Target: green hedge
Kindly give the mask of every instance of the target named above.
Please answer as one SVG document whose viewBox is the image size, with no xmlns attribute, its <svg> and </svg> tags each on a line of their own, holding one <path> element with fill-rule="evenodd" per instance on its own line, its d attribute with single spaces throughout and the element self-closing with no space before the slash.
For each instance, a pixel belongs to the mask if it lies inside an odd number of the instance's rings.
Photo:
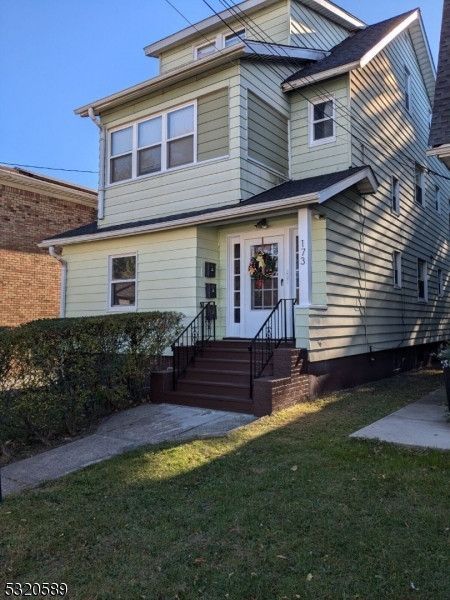
<svg viewBox="0 0 450 600">
<path fill-rule="evenodd" d="M 180 332 L 183 315 L 169 312 L 152 312 L 64 319 L 39 320 L 11 329 L 0 330 L 0 445 L 9 440 L 28 440 L 36 438 L 46 443 L 51 436 L 71 433 L 100 417 L 144 401 L 148 396 L 149 373 L 164 350 Z"/>
</svg>

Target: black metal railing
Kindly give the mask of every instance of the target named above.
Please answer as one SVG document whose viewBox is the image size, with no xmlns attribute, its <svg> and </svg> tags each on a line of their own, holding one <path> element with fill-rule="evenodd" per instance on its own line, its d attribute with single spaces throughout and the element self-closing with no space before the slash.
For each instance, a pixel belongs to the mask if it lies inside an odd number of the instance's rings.
<svg viewBox="0 0 450 600">
<path fill-rule="evenodd" d="M 173 352 L 173 389 L 175 390 L 178 379 L 184 374 L 186 370 L 208 341 L 216 338 L 216 306 L 214 302 L 201 302 L 202 309 L 199 313 L 174 342 L 171 347 Z"/>
<path fill-rule="evenodd" d="M 254 380 L 260 377 L 262 373 L 274 354 L 274 350 L 283 342 L 287 343 L 291 342 L 295 345 L 295 331 L 294 308 L 297 299 L 281 299 L 277 304 L 256 335 L 251 342 L 248 348 L 250 355 L 250 397 L 253 398 L 253 390 Z"/>
</svg>

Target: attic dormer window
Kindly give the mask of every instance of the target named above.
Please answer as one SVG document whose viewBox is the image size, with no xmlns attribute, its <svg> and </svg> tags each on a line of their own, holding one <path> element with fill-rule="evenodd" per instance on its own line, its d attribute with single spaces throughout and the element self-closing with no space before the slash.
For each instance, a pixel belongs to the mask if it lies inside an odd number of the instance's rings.
<svg viewBox="0 0 450 600">
<path fill-rule="evenodd" d="M 196 48 L 196 58 L 199 59 L 203 58 L 207 56 L 216 52 L 217 48 L 215 43 L 209 43 L 202 46 Z"/>
<path fill-rule="evenodd" d="M 244 28 L 240 30 L 224 36 L 224 47 L 226 48 L 237 43 L 238 43 L 246 38 L 246 32 Z"/>
<path fill-rule="evenodd" d="M 406 68 L 405 67 L 404 80 L 404 98 L 405 106 L 408 112 L 411 112 L 411 75 L 408 69 Z"/>
</svg>

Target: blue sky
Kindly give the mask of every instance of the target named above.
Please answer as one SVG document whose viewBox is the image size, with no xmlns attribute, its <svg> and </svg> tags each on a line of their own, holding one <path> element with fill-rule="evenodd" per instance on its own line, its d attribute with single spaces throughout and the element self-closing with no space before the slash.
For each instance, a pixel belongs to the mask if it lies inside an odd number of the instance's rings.
<svg viewBox="0 0 450 600">
<path fill-rule="evenodd" d="M 75 108 L 157 75 L 157 61 L 144 56 L 143 47 L 185 27 L 187 23 L 163 0 L 0 0 L 0 163 L 9 163 L 94 171 L 98 171 L 98 129 L 89 119 L 83 119 L 73 114 Z M 358 0 L 334 0 L 337 4 L 370 25 L 415 8 L 421 8 L 430 44 L 436 64 L 437 60 L 443 0 L 375 0 L 371 2 Z M 202 0 L 170 0 L 193 22 L 209 17 L 211 12 Z M 45 174 L 95 188 L 99 177 L 95 174 L 32 169 Z M 207 0 L 218 11 L 222 6 L 219 0 Z"/>
</svg>

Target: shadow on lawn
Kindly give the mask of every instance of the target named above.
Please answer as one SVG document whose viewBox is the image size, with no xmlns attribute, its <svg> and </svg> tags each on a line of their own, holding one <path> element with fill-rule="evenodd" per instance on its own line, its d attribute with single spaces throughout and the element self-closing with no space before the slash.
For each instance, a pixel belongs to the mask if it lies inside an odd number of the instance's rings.
<svg viewBox="0 0 450 600">
<path fill-rule="evenodd" d="M 10 516 L 2 518 L 6 541 L 0 566 L 12 581 L 44 578 L 68 582 L 70 599 L 194 599 L 215 600 L 220 598 L 269 600 L 289 598 L 317 599 L 403 600 L 413 593 L 415 598 L 435 600 L 448 597 L 448 498 L 449 456 L 438 452 L 419 452 L 393 446 L 348 440 L 348 433 L 437 388 L 440 381 L 433 372 L 409 375 L 363 387 L 262 420 L 225 438 L 160 445 L 121 456 L 43 487 L 39 492 L 23 494 L 11 499 Z"/>
</svg>

